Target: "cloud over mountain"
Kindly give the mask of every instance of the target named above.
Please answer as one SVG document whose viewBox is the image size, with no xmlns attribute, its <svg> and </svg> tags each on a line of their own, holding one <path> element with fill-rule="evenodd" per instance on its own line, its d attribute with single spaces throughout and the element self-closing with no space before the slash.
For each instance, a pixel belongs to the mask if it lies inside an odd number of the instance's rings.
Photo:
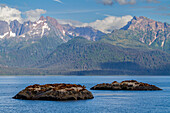
<svg viewBox="0 0 170 113">
<path fill-rule="evenodd" d="M 45 14 L 46 12 L 46 10 L 41 9 L 38 9 L 34 10 L 27 11 L 24 13 L 26 16 L 26 20 L 34 21 L 38 20 L 41 15 L 41 14 Z"/>
<path fill-rule="evenodd" d="M 127 16 L 118 17 L 114 16 L 109 16 L 105 18 L 102 20 L 97 20 L 94 22 L 86 24 L 88 23 L 85 23 L 84 26 L 90 26 L 96 29 L 106 33 L 110 33 L 111 32 L 115 29 L 119 29 L 127 24 L 127 22 L 129 22 L 133 17 L 129 15 L 125 15 Z"/>
<path fill-rule="evenodd" d="M 83 23 L 75 21 L 67 20 L 59 20 L 59 23 L 63 24 L 67 24 L 72 25 L 78 27 L 84 27 L 89 26 L 93 27 L 93 28 L 101 31 L 106 33 L 110 33 L 111 32 L 115 29 L 119 29 L 126 25 L 133 17 L 129 15 L 125 15 L 127 16 L 118 17 L 114 16 L 109 16 L 107 17 L 102 20 L 97 20 L 93 22 L 89 23 Z"/>
<path fill-rule="evenodd" d="M 9 23 L 14 20 L 18 20 L 21 24 L 22 23 L 25 21 L 29 21 L 27 20 L 34 21 L 38 20 L 41 15 L 42 14 L 46 13 L 46 11 L 42 9 L 38 9 L 26 11 L 27 12 L 22 12 L 19 10 L 18 9 L 9 7 L 5 5 L 1 5 L 0 8 L 0 19 L 1 21 L 5 21 Z M 23 18 L 22 16 L 23 15 L 27 18 Z"/>
<path fill-rule="evenodd" d="M 14 8 L 11 8 L 7 6 L 2 6 L 1 4 L 0 9 L 0 20 L 5 21 L 9 23 L 10 21 L 17 20 L 20 22 L 22 22 L 21 11 L 18 10 Z"/>
<path fill-rule="evenodd" d="M 57 20 L 62 24 L 69 24 L 78 27 L 83 27 L 90 26 L 94 28 L 103 32 L 108 33 L 114 30 L 114 29 L 118 29 L 122 27 L 127 24 L 127 22 L 131 20 L 132 18 L 132 16 L 128 15 L 126 16 L 119 17 L 113 16 L 108 16 L 102 20 L 97 20 L 93 22 L 89 23 L 83 23 L 71 20 Z M 22 23 L 25 21 L 33 21 L 33 22 L 38 20 L 41 15 L 46 13 L 46 11 L 42 9 L 38 9 L 26 11 L 27 12 L 22 12 L 17 9 L 8 7 L 9 6 L 1 6 L 0 9 L 0 20 L 10 22 L 14 20 L 18 20 L 21 24 Z M 24 18 L 20 15 L 25 15 L 25 18 Z"/>
<path fill-rule="evenodd" d="M 61 24 L 68 24 L 72 26 L 74 26 L 81 27 L 84 23 L 81 22 L 68 19 L 57 19 L 57 21 Z"/>
</svg>

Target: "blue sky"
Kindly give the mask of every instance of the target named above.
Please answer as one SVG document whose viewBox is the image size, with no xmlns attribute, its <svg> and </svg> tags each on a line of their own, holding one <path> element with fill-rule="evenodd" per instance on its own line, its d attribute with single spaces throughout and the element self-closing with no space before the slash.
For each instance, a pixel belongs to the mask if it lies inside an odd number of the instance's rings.
<svg viewBox="0 0 170 113">
<path fill-rule="evenodd" d="M 59 2 L 52 0 L 0 0 L 0 3 L 3 4 L 7 5 L 8 7 L 15 8 L 20 11 L 23 12 L 30 10 L 41 9 L 46 10 L 45 14 L 42 15 L 46 16 L 50 16 L 59 19 L 68 19 L 75 20 L 83 22 L 92 22 L 98 19 L 102 20 L 108 16 L 117 16 L 119 17 L 127 15 L 136 16 L 145 16 L 152 19 L 159 21 L 166 22 L 170 23 L 170 0 L 137 0 L 135 4 L 125 3 L 126 4 L 122 4 L 119 2 L 115 2 L 118 1 L 122 1 L 120 0 L 114 0 L 112 6 L 111 4 L 103 5 L 104 1 L 112 1 L 112 0 L 60 0 Z M 147 2 L 147 1 L 151 1 L 152 2 Z M 131 0 L 134 1 L 135 1 L 135 0 Z"/>
</svg>

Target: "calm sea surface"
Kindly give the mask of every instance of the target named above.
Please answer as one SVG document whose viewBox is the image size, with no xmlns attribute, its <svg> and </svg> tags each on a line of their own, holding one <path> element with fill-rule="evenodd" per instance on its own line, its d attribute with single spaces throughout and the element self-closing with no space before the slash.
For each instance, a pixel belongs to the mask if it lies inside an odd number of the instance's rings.
<svg viewBox="0 0 170 113">
<path fill-rule="evenodd" d="M 12 76 L 8 77 L 0 77 L 0 113 L 110 113 L 166 113 L 170 113 L 170 77 L 166 76 L 84 76 L 28 76 L 20 77 L 16 76 Z M 68 101 L 41 101 L 19 100 L 13 99 L 11 98 L 28 85 L 38 84 L 61 83 L 72 83 L 85 85 L 89 91 L 91 86 L 93 86 L 99 83 L 110 83 L 113 81 L 131 80 L 129 79 L 133 79 L 155 85 L 163 89 L 163 91 L 100 91 L 91 90 L 95 98 L 90 100 Z"/>
</svg>

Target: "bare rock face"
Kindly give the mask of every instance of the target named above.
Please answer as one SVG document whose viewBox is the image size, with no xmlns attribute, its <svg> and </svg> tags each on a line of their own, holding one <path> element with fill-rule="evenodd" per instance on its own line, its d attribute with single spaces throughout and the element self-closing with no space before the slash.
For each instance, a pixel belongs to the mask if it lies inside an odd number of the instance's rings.
<svg viewBox="0 0 170 113">
<path fill-rule="evenodd" d="M 0 21 L 0 39 L 7 37 L 9 34 L 9 30 L 8 23 L 4 21 Z"/>
<path fill-rule="evenodd" d="M 168 39 L 169 41 L 170 35 L 170 24 L 166 23 L 159 22 L 148 18 L 143 16 L 137 17 L 135 16 L 127 25 L 120 29 L 127 30 L 137 31 L 141 33 L 141 35 L 139 35 L 140 41 L 150 46 L 152 45 L 153 46 L 157 46 L 164 47 L 165 45 L 165 43 Z"/>
<path fill-rule="evenodd" d="M 90 99 L 94 98 L 91 92 L 84 88 L 86 87 L 84 86 L 73 84 L 52 84 L 40 85 L 36 84 L 27 87 L 23 90 L 19 92 L 16 96 L 12 97 L 15 99 L 34 100 L 52 100 L 56 101 L 67 100 L 79 100 Z"/>
<path fill-rule="evenodd" d="M 65 30 L 67 35 L 73 38 L 74 37 L 76 37 L 80 36 L 92 41 L 96 41 L 102 39 L 100 38 L 106 34 L 98 30 L 96 30 L 91 27 L 75 27 L 68 24 L 67 25 L 63 25 L 64 30 Z"/>
<path fill-rule="evenodd" d="M 146 83 L 138 82 L 135 80 L 124 80 L 126 81 L 121 81 L 123 82 L 119 83 L 116 81 L 112 82 L 111 84 L 105 83 L 101 84 L 97 84 L 97 85 L 91 88 L 91 90 L 163 90 L 159 88 L 154 85 L 151 85 Z"/>
</svg>

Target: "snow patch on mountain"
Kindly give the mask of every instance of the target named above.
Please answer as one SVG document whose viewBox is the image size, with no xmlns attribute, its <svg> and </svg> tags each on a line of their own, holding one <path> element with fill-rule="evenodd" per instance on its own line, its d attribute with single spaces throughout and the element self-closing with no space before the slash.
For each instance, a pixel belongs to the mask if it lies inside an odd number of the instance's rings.
<svg viewBox="0 0 170 113">
<path fill-rule="evenodd" d="M 41 38 L 44 34 L 44 32 L 46 28 L 49 32 L 50 29 L 47 23 L 44 23 L 44 26 L 42 26 L 42 31 Z"/>
<path fill-rule="evenodd" d="M 41 20 L 39 20 L 38 19 L 37 24 L 43 23 L 45 21 Z"/>
<path fill-rule="evenodd" d="M 65 37 L 65 33 L 66 33 L 63 29 L 63 34 Z"/>
<path fill-rule="evenodd" d="M 1 40 L 2 39 L 6 37 L 9 33 L 10 32 L 6 32 L 6 33 L 3 34 L 5 35 L 0 35 Z"/>
<path fill-rule="evenodd" d="M 73 33 L 72 32 L 68 32 L 69 35 L 73 35 Z"/>
<path fill-rule="evenodd" d="M 10 32 L 10 37 L 16 37 L 16 34 L 11 31 Z"/>
<path fill-rule="evenodd" d="M 33 27 L 36 27 L 37 25 L 38 24 L 33 24 Z"/>
<path fill-rule="evenodd" d="M 162 48 L 164 46 L 165 40 L 163 40 L 161 46 Z"/>
<path fill-rule="evenodd" d="M 25 34 L 23 34 L 18 37 L 22 37 L 25 38 L 26 37 Z"/>
</svg>

